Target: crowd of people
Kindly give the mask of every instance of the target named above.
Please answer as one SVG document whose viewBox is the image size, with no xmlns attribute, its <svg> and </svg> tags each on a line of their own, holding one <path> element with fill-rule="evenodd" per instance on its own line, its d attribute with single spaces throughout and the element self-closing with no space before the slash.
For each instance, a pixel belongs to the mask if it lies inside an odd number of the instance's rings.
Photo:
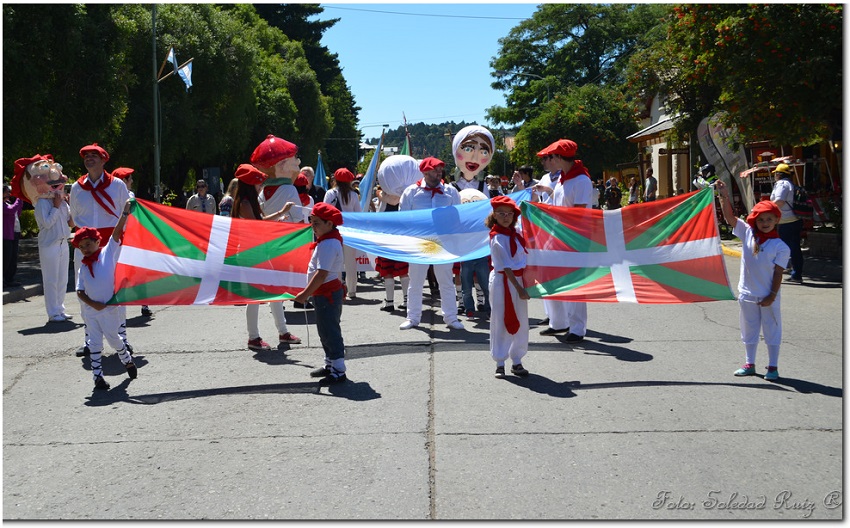
<svg viewBox="0 0 850 528">
<path fill-rule="evenodd" d="M 420 179 L 396 196 L 378 188 L 372 207 L 377 212 L 410 211 L 462 204 L 461 194 L 480 194 L 493 208 L 485 223 L 490 230 L 490 255 L 476 261 L 434 265 L 400 262 L 378 257 L 375 268 L 387 291 L 381 311 L 394 312 L 395 279 L 400 278 L 405 318 L 398 329 L 408 331 L 421 323 L 424 285 L 430 284 L 433 297 L 439 297 L 444 324 L 454 331 L 465 329 L 458 315 L 479 316 L 490 320 L 490 352 L 496 364 L 496 378 L 504 378 L 507 359 L 515 376 L 528 376 L 523 360 L 529 349 L 528 295 L 523 284 L 523 270 L 526 266 L 526 242 L 517 226 L 521 210 L 497 181 L 482 174 L 494 150 L 494 140 L 488 129 L 473 124 L 456 134 L 452 145 L 459 174 L 455 181 L 446 183 L 445 161 L 429 156 L 418 163 Z M 15 254 L 8 249 L 10 216 L 20 211 L 21 197 L 35 206 L 46 308 L 50 323 L 68 320 L 64 300 L 69 262 L 68 238 L 73 234 L 75 284 L 84 323 L 84 344 L 78 355 L 90 355 L 95 389 L 108 389 L 100 365 L 105 342 L 116 350 L 131 379 L 138 375 L 126 333 L 126 307 L 109 305 L 123 230 L 132 206 L 133 169 L 123 168 L 107 171 L 108 152 L 95 143 L 79 149 L 86 171 L 65 194 L 62 168 L 49 154 L 17 159 L 11 188 L 4 188 L 4 256 Z M 311 167 L 300 167 L 297 145 L 271 134 L 255 148 L 248 163 L 240 165 L 218 206 L 218 214 L 254 221 L 278 221 L 310 224 L 314 237 L 305 288 L 293 298 L 297 307 L 316 310 L 317 327 L 324 353 L 324 366 L 310 373 L 324 385 L 346 381 L 345 346 L 340 324 L 344 302 L 357 299 L 357 273 L 353 249 L 347 246 L 337 227 L 343 223 L 343 212 L 361 212 L 357 177 L 347 168 L 337 169 L 330 191 L 312 185 L 314 173 Z M 794 266 L 793 281 L 801 281 L 802 263 L 795 260 L 793 213 L 788 214 L 788 190 L 779 166 L 774 202 L 760 202 L 744 223 L 730 211 L 727 187 L 717 183 L 724 215 L 744 244 L 740 283 L 741 334 L 747 361 L 735 376 L 752 375 L 760 329 L 764 334 L 769 356 L 767 380 L 776 380 L 781 329 L 779 290 L 789 256 Z M 611 178 L 600 192 L 578 155 L 576 142 L 562 138 L 536 153 L 546 173 L 537 179 L 531 166 L 522 166 L 513 174 L 511 191 L 531 189 L 532 200 L 562 207 L 618 209 L 623 204 L 619 182 Z M 587 303 L 543 300 L 546 316 L 541 336 L 565 335 L 566 344 L 584 341 L 588 325 Z M 272 349 L 259 333 L 259 303 L 246 305 L 247 347 L 258 352 Z M 203 214 L 216 214 L 216 204 L 204 180 L 199 180 L 185 208 Z M 300 344 L 301 340 L 288 330 L 283 302 L 268 302 L 282 345 Z M 650 170 L 644 186 L 643 201 L 653 201 L 658 187 Z M 638 182 L 633 178 L 628 187 L 628 204 L 638 203 Z M 790 232 L 791 243 L 783 242 L 783 226 Z M 4 259 L 4 281 L 13 278 Z"/>
</svg>

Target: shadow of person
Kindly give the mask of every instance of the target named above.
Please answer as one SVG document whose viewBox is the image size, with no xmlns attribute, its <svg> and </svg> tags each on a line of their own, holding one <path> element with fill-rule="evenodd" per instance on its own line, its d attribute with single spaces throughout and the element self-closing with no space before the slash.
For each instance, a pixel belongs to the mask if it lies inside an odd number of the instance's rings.
<svg viewBox="0 0 850 528">
<path fill-rule="evenodd" d="M 118 402 L 130 400 L 127 390 L 131 381 L 129 378 L 125 378 L 121 383 L 117 385 L 111 384 L 111 388 L 107 390 L 92 389 L 92 394 L 86 398 L 84 405 L 92 407 L 99 407 L 108 406 Z"/>
<path fill-rule="evenodd" d="M 368 401 L 381 398 L 381 395 L 370 386 L 368 382 L 354 382 L 349 379 L 346 382 L 328 386 L 328 395 L 347 399 L 353 401 Z"/>
<path fill-rule="evenodd" d="M 580 350 L 587 354 L 592 355 L 609 356 L 621 361 L 632 362 L 644 362 L 653 360 L 654 356 L 627 348 L 618 346 L 605 344 L 597 341 L 590 341 L 586 339 L 578 343 L 566 343 L 566 336 L 560 335 L 555 337 L 559 342 L 571 347 L 576 351 Z M 627 342 L 631 342 L 630 338 Z"/>
<path fill-rule="evenodd" d="M 19 330 L 18 333 L 25 336 L 44 334 L 57 334 L 77 330 L 85 325 L 81 322 L 77 322 L 73 321 L 55 322 L 47 322 L 42 326 Z"/>
<path fill-rule="evenodd" d="M 116 376 L 122 374 L 126 374 L 127 371 L 117 352 L 113 351 L 110 353 L 103 353 L 101 359 L 101 366 L 104 376 Z M 148 364 L 148 362 L 143 354 L 137 354 L 132 356 L 133 362 L 138 369 Z M 81 363 L 84 370 L 91 371 L 91 361 L 90 356 L 85 356 L 81 358 Z"/>
<path fill-rule="evenodd" d="M 577 395 L 573 389 L 577 388 L 582 384 L 578 381 L 572 381 L 556 382 L 543 376 L 532 373 L 525 377 L 509 376 L 504 379 L 515 385 L 523 387 L 535 392 L 557 398 L 571 398 Z"/>
<path fill-rule="evenodd" d="M 781 377 L 772 383 L 776 385 L 786 386 L 795 390 L 800 393 L 807 394 L 821 394 L 826 396 L 843 398 L 843 389 L 839 387 L 831 387 L 808 381 L 785 377 Z"/>
</svg>

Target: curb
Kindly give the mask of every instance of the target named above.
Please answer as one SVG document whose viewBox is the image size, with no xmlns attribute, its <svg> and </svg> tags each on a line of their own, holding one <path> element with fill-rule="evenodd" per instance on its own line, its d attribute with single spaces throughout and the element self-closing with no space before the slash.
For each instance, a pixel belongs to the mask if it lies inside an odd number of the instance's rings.
<svg viewBox="0 0 850 528">
<path fill-rule="evenodd" d="M 725 255 L 732 257 L 740 258 L 741 256 L 741 251 L 739 250 L 730 248 L 725 245 L 722 244 L 722 250 Z"/>
<path fill-rule="evenodd" d="M 39 284 L 28 285 L 11 290 L 3 293 L 3 305 L 26 299 L 30 297 L 41 295 L 43 294 L 43 285 L 39 283 Z"/>
</svg>

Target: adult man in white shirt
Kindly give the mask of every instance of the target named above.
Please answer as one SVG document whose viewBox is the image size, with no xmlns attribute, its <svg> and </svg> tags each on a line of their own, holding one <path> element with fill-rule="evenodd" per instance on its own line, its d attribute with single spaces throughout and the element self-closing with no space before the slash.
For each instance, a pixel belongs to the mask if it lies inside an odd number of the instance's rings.
<svg viewBox="0 0 850 528">
<path fill-rule="evenodd" d="M 399 205 L 399 211 L 405 211 L 435 208 L 461 204 L 460 196 L 457 190 L 450 185 L 446 185 L 441 181 L 445 162 L 429 156 L 420 163 L 419 169 L 423 176 L 417 183 L 406 188 L 402 194 Z M 457 316 L 457 303 L 452 271 L 453 263 L 432 265 L 439 285 L 444 322 L 451 328 L 460 330 L 464 328 Z M 409 276 L 407 318 L 398 328 L 405 330 L 418 326 L 421 320 L 423 289 L 429 265 L 409 263 Z"/>
</svg>

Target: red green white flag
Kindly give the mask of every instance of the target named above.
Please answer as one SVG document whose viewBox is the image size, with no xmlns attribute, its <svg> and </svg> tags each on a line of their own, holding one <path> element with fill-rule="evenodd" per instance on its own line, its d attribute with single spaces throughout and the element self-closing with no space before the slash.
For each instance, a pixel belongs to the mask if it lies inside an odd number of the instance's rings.
<svg viewBox="0 0 850 528">
<path fill-rule="evenodd" d="M 266 302 L 292 298 L 306 286 L 306 270 L 312 253 L 308 245 L 314 240 L 309 225 L 232 218 L 169 207 L 143 200 L 136 200 L 127 222 L 115 275 L 114 294 L 108 304 L 139 305 L 180 305 L 201 304 L 228 305 Z"/>
<path fill-rule="evenodd" d="M 521 203 L 523 232 L 528 242 L 528 259 L 523 278 L 532 297 L 579 302 L 628 302 L 646 304 L 688 303 L 734 299 L 729 285 L 715 213 L 713 189 L 707 188 L 700 191 L 614 210 L 570 208 L 525 202 Z"/>
</svg>

